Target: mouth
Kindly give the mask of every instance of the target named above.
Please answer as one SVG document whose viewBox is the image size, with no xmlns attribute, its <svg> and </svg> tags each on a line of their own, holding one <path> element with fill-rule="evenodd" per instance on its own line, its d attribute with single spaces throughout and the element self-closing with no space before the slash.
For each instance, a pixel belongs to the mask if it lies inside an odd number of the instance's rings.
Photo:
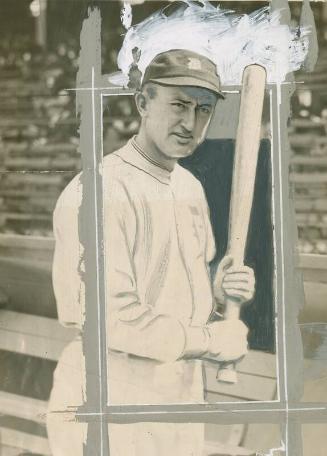
<svg viewBox="0 0 327 456">
<path fill-rule="evenodd" d="M 191 135 L 184 135 L 177 133 L 173 133 L 174 137 L 175 135 L 179 143 L 186 144 L 187 144 L 193 140 L 193 136 Z"/>
</svg>

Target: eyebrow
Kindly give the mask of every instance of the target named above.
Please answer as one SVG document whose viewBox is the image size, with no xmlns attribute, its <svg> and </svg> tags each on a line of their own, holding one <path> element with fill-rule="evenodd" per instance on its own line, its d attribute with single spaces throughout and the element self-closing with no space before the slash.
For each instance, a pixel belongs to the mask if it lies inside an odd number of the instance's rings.
<svg viewBox="0 0 327 456">
<path fill-rule="evenodd" d="M 180 102 L 184 104 L 191 104 L 191 101 L 188 101 L 183 99 L 177 98 L 173 98 L 172 102 Z"/>
<path fill-rule="evenodd" d="M 177 98 L 175 98 L 171 101 L 174 102 L 180 102 L 187 105 L 191 104 L 193 102 Z M 196 105 L 202 107 L 208 106 L 206 107 L 212 107 L 214 103 L 207 102 L 198 104 Z"/>
</svg>

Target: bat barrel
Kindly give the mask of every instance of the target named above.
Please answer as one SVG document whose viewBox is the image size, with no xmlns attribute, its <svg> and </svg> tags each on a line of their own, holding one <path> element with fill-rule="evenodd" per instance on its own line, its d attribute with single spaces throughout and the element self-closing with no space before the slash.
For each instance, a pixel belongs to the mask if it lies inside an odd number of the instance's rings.
<svg viewBox="0 0 327 456">
<path fill-rule="evenodd" d="M 243 266 L 250 218 L 251 214 L 260 140 L 261 123 L 266 77 L 266 71 L 262 66 L 254 64 L 246 67 L 243 73 L 240 112 L 236 138 L 230 209 L 229 229 L 228 252 L 233 258 L 233 266 Z M 223 363 L 217 374 L 217 379 L 224 382 L 233 383 L 237 382 L 235 363 Z M 236 299 L 227 298 L 224 317 L 228 319 L 239 319 L 241 303 Z"/>
<path fill-rule="evenodd" d="M 251 65 L 245 68 L 243 76 L 241 100 L 239 119 L 236 138 L 234 162 L 232 185 L 232 192 L 230 210 L 229 233 L 229 243 L 228 247 L 229 253 L 234 257 L 234 264 L 243 264 L 249 224 L 252 206 L 255 180 L 259 148 L 262 113 L 265 87 L 266 74 L 264 68 L 258 65 Z"/>
</svg>

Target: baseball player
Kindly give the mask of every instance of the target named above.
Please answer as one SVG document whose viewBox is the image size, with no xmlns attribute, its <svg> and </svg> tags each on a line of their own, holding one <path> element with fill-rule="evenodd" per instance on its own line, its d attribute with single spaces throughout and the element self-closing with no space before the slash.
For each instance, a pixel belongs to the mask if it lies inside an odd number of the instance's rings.
<svg viewBox="0 0 327 456">
<path fill-rule="evenodd" d="M 222 259 L 212 282 L 209 265 L 216 253 L 206 199 L 200 183 L 194 176 L 178 164 L 179 159 L 190 155 L 204 139 L 218 99 L 222 97 L 216 67 L 207 57 L 185 50 L 173 50 L 157 55 L 146 69 L 140 90 L 136 93 L 135 100 L 141 119 L 140 131 L 124 147 L 104 158 L 103 177 L 104 183 L 105 230 L 109 404 L 167 404 L 204 402 L 204 388 L 201 357 L 209 355 L 220 361 L 236 360 L 247 352 L 247 328 L 240 320 L 209 322 L 217 302 L 223 303 L 227 296 L 236 297 L 243 303 L 253 298 L 255 286 L 254 271 L 246 266 L 234 269 L 232 257 Z M 56 245 L 53 269 L 53 279 L 60 322 L 83 329 L 83 283 L 80 277 L 82 248 L 78 239 L 78 210 L 82 196 L 78 175 L 60 195 L 54 214 Z M 125 425 L 109 424 L 109 437 L 111 456 L 172 456 L 203 455 L 204 436 L 202 424 L 137 423 Z M 64 351 L 56 369 L 49 410 L 63 410 L 69 406 L 82 404 L 84 381 L 81 341 L 78 336 Z M 60 414 L 48 414 L 49 439 L 54 456 L 81 455 L 86 435 L 86 424 L 64 423 Z"/>
</svg>

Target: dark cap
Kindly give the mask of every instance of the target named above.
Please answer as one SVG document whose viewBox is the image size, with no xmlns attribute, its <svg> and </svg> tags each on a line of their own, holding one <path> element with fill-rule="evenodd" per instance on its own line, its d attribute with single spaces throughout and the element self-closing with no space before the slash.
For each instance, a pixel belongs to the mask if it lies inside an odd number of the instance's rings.
<svg viewBox="0 0 327 456">
<path fill-rule="evenodd" d="M 220 86 L 220 80 L 216 69 L 216 65 L 209 59 L 197 53 L 191 51 L 190 50 L 172 50 L 158 54 L 151 62 L 146 69 L 144 75 L 142 83 L 151 82 L 156 82 L 160 84 L 178 86 L 191 86 L 202 87 L 210 90 L 223 97 Z"/>
</svg>

